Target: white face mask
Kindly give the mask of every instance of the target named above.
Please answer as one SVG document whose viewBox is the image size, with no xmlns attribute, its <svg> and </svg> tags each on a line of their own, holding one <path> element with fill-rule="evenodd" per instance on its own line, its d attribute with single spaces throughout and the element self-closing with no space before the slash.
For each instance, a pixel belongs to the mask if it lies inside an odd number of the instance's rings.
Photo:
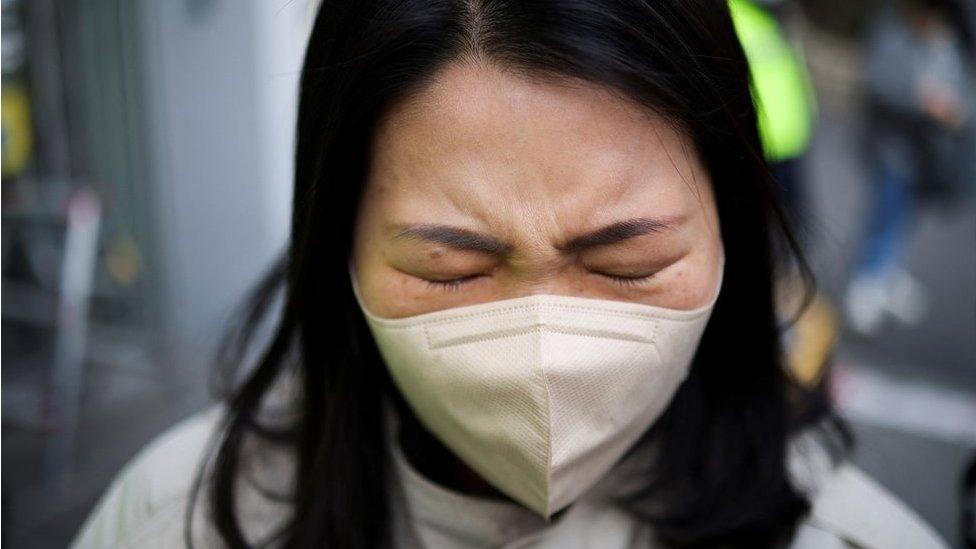
<svg viewBox="0 0 976 549">
<path fill-rule="evenodd" d="M 420 421 L 464 462 L 503 493 L 547 518 L 572 502 L 602 478 L 660 416 L 685 377 L 722 285 L 723 257 L 717 287 L 709 304 L 693 310 L 677 310 L 630 302 L 545 294 L 524 296 L 393 319 L 377 317 L 363 306 L 352 265 L 350 269 L 354 293 L 392 378 Z"/>
</svg>

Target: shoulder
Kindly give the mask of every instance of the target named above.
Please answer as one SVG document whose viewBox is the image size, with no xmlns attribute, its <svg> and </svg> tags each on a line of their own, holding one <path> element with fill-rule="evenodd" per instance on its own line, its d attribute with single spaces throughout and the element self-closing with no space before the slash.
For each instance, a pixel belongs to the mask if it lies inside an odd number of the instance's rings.
<svg viewBox="0 0 976 549">
<path fill-rule="evenodd" d="M 223 405 L 214 405 L 170 427 L 137 453 L 115 477 L 77 534 L 70 547 L 80 549 L 110 547 L 182 546 L 184 518 L 194 481 L 212 436 L 216 431 L 224 414 Z"/>
<path fill-rule="evenodd" d="M 801 524 L 790 549 L 817 549 L 858 547 L 867 549 L 910 548 L 944 548 L 949 546 L 921 517 L 893 494 L 847 459 L 833 457 L 828 448 L 836 446 L 839 433 L 830 421 L 800 432 L 792 437 L 788 446 L 788 463 L 792 482 L 810 501 L 811 511 Z"/>
<path fill-rule="evenodd" d="M 827 475 L 811 500 L 812 509 L 807 519 L 803 522 L 791 547 L 797 549 L 836 547 L 862 547 L 867 549 L 910 548 L 914 549 L 947 548 L 947 544 L 927 523 L 903 502 L 857 467 L 846 461 L 841 463 Z"/>
</svg>

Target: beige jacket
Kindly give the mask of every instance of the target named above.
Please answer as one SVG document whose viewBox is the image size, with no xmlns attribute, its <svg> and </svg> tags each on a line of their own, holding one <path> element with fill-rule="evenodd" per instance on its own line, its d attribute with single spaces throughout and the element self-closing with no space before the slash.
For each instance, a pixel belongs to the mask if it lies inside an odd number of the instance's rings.
<svg viewBox="0 0 976 549">
<path fill-rule="evenodd" d="M 651 528 L 603 501 L 599 495 L 609 484 L 625 482 L 627 467 L 625 461 L 558 518 L 549 523 L 520 505 L 471 497 L 444 488 L 424 478 L 409 465 L 395 444 L 391 444 L 395 469 L 394 534 L 398 547 L 460 548 L 655 548 Z M 172 427 L 141 451 L 116 477 L 71 544 L 76 549 L 184 547 L 184 523 L 190 489 L 197 468 L 224 410 L 216 405 Z M 833 468 L 803 445 L 811 443 L 798 438 L 791 450 L 790 465 L 795 482 L 812 496 L 813 510 L 798 530 L 791 549 L 832 549 L 837 548 L 906 549 L 947 548 L 946 543 L 908 507 L 850 463 Z M 239 491 L 239 513 L 246 538 L 255 543 L 263 540 L 287 517 L 288 506 L 263 496 L 261 489 L 282 492 L 291 462 L 282 451 L 269 451 L 251 443 L 242 460 L 243 477 Z M 204 519 L 206 501 L 199 501 L 195 507 L 193 529 L 194 547 L 216 547 L 223 546 Z"/>
</svg>

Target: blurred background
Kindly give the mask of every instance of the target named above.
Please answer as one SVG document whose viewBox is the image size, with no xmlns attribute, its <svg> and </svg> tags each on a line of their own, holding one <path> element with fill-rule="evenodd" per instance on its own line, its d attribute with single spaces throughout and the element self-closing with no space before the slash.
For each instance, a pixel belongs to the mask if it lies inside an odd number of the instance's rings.
<svg viewBox="0 0 976 549">
<path fill-rule="evenodd" d="M 2 0 L 2 458 L 2 542 L 14 548 L 65 546 L 117 470 L 162 429 L 208 405 L 209 363 L 218 334 L 244 293 L 287 241 L 295 95 L 303 48 L 316 7 L 315 0 Z M 732 0 L 737 29 L 750 61 L 765 148 L 819 278 L 821 292 L 803 317 L 786 333 L 794 375 L 809 386 L 824 382 L 825 364 L 834 370 L 828 385 L 858 439 L 855 461 L 917 511 L 956 546 L 963 546 L 964 474 L 976 455 L 976 78 L 976 6 L 972 0 L 772 1 Z"/>
</svg>

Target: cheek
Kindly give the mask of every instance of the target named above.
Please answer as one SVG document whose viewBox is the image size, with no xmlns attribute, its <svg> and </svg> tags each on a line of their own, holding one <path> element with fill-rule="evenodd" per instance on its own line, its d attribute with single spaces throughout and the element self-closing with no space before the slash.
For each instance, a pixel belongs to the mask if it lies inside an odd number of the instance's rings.
<svg viewBox="0 0 976 549">
<path fill-rule="evenodd" d="M 415 288 L 405 283 L 404 277 L 398 273 L 389 269 L 383 262 L 368 259 L 357 265 L 357 278 L 363 306 L 376 316 L 387 318 L 397 318 L 423 311 L 424 304 Z"/>
<path fill-rule="evenodd" d="M 645 302 L 652 305 L 684 310 L 694 309 L 707 304 L 713 298 L 718 287 L 724 254 L 720 241 L 712 239 L 703 239 L 696 245 L 695 249 L 680 261 L 658 273 L 656 296 L 650 296 Z"/>
<path fill-rule="evenodd" d="M 675 308 L 692 309 L 705 305 L 713 298 L 721 280 L 725 254 L 717 210 L 711 185 L 707 178 L 702 178 L 700 188 L 701 193 L 695 205 L 700 213 L 696 227 L 694 239 L 695 244 L 694 251 L 686 267 L 680 274 L 680 280 L 675 282 Z"/>
<path fill-rule="evenodd" d="M 408 293 L 403 291 L 402 285 L 397 278 L 391 276 L 382 252 L 368 219 L 361 215 L 356 227 L 353 242 L 352 259 L 354 266 L 356 280 L 363 306 L 375 315 L 382 317 L 394 316 L 404 298 Z"/>
</svg>

